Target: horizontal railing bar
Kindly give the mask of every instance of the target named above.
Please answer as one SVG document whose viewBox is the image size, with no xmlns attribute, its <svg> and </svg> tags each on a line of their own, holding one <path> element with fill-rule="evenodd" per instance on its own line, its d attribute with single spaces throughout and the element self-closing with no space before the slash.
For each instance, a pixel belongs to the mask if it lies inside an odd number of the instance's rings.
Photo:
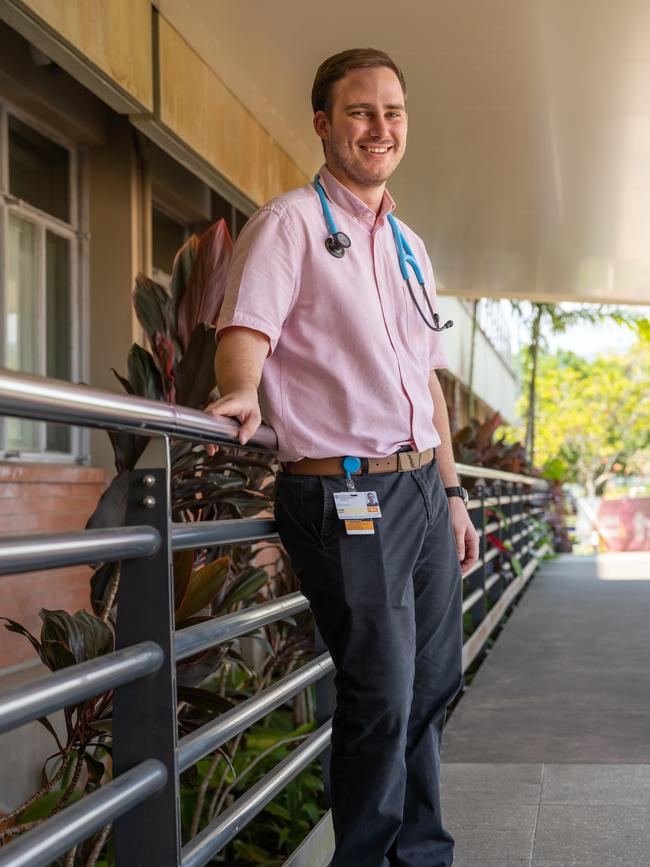
<svg viewBox="0 0 650 867">
<path fill-rule="evenodd" d="M 248 519 L 227 519 L 215 521 L 181 523 L 172 525 L 172 544 L 173 550 L 181 550 L 244 542 L 261 541 L 267 539 L 274 539 L 278 537 L 277 528 L 274 520 L 266 519 L 246 518 Z"/>
<path fill-rule="evenodd" d="M 524 567 L 522 575 L 512 581 L 472 634 L 463 645 L 463 660 L 462 669 L 464 673 L 480 652 L 487 639 L 496 628 L 508 607 L 519 594 L 536 568 L 541 558 L 548 549 L 544 546 L 536 551 L 533 559 Z"/>
<path fill-rule="evenodd" d="M 153 400 L 118 394 L 67 382 L 8 370 L 0 368 L 0 412 L 4 415 L 90 427 L 96 427 L 127 431 L 138 434 L 163 435 L 230 446 L 238 444 L 237 438 L 239 425 L 231 419 L 214 417 L 203 412 Z M 247 449 L 273 451 L 277 449 L 277 437 L 272 429 L 262 424 L 247 445 Z"/>
<path fill-rule="evenodd" d="M 482 503 L 487 507 L 492 505 L 507 504 L 513 504 L 521 501 L 525 499 L 525 496 L 516 495 L 511 497 L 510 495 L 503 495 L 499 497 L 489 497 L 484 499 L 482 502 L 480 498 L 469 499 L 467 509 L 472 510 L 480 507 Z"/>
<path fill-rule="evenodd" d="M 244 701 L 233 709 L 224 713 L 218 718 L 181 739 L 177 752 L 179 772 L 183 772 L 206 755 L 222 745 L 311 684 L 317 681 L 335 668 L 329 654 L 325 653 L 261 692 Z"/>
<path fill-rule="evenodd" d="M 30 682 L 5 691 L 0 697 L 0 733 L 4 732 L 52 712 L 84 700 L 104 691 L 125 684 L 156 671 L 163 663 L 163 651 L 155 642 L 146 641 L 52 673 Z"/>
<path fill-rule="evenodd" d="M 456 469 L 459 475 L 468 477 L 517 482 L 529 485 L 538 485 L 546 487 L 548 483 L 543 479 L 480 466 L 472 466 L 459 463 L 456 463 Z"/>
<path fill-rule="evenodd" d="M 469 577 L 483 565 L 483 559 L 479 557 L 475 562 L 468 570 L 468 571 L 463 574 L 463 580 L 465 580 Z"/>
<path fill-rule="evenodd" d="M 485 589 L 486 593 L 501 579 L 502 575 L 500 572 L 495 572 L 486 579 L 485 585 Z"/>
<path fill-rule="evenodd" d="M 1 537 L 0 550 L 0 575 L 20 573 L 82 564 L 106 562 L 150 556 L 158 551 L 161 543 L 160 535 L 154 528 L 145 526 L 110 528 L 51 534 L 39 534 Z"/>
<path fill-rule="evenodd" d="M 462 605 L 462 613 L 464 614 L 472 608 L 483 596 L 483 588 L 478 588 L 467 596 Z"/>
<path fill-rule="evenodd" d="M 262 604 L 257 605 L 186 628 L 175 633 L 175 652 L 176 660 L 181 660 L 206 650 L 216 645 L 245 634 L 265 625 L 309 609 L 309 602 L 299 591 Z"/>
<path fill-rule="evenodd" d="M 499 551 L 495 546 L 486 552 L 484 556 L 484 560 L 486 564 L 499 555 Z"/>
<path fill-rule="evenodd" d="M 241 796 L 198 835 L 183 847 L 181 855 L 181 867 L 202 867 L 217 853 L 256 815 L 301 771 L 315 759 L 329 744 L 331 736 L 331 721 L 328 721 L 295 749 L 272 770 Z"/>
<path fill-rule="evenodd" d="M 167 770 L 160 761 L 148 759 L 50 818 L 37 827 L 12 842 L 0 850 L 0 867 L 47 867 L 57 858 L 149 797 L 164 786 L 167 780 Z"/>
</svg>

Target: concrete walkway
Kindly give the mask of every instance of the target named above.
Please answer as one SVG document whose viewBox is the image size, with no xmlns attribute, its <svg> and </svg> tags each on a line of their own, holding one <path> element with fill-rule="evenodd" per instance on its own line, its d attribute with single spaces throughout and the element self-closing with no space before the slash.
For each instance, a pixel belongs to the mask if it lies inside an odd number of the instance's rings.
<svg viewBox="0 0 650 867">
<path fill-rule="evenodd" d="M 650 867 L 650 554 L 621 554 L 582 558 L 566 556 L 544 563 L 447 725 L 443 741 L 443 803 L 446 823 L 457 840 L 455 867 Z"/>
</svg>

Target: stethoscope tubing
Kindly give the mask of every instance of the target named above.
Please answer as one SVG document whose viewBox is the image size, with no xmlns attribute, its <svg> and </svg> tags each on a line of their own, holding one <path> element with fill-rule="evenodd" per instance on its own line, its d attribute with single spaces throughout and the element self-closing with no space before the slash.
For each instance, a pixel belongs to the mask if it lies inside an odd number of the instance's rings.
<svg viewBox="0 0 650 867">
<path fill-rule="evenodd" d="M 393 215 L 388 213 L 387 218 L 391 227 L 397 252 L 399 265 L 402 276 L 405 281 L 412 300 L 419 314 L 429 329 L 438 332 L 452 326 L 454 322 L 450 320 L 441 327 L 439 323 L 439 315 L 434 312 L 426 288 L 424 277 L 410 246 Z M 335 258 L 342 258 L 345 252 L 351 245 L 350 239 L 345 233 L 339 232 L 333 218 L 319 175 L 314 177 L 314 185 L 319 197 L 329 235 L 324 245 Z M 433 324 L 429 321 L 419 305 L 412 287 L 409 274 L 409 265 L 422 291 L 428 311 L 431 317 Z"/>
</svg>

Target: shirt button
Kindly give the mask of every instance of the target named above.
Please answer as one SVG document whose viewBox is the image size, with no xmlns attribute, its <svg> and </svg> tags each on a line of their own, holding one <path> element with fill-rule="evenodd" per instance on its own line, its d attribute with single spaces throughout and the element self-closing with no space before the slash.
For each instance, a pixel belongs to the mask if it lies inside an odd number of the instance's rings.
<svg viewBox="0 0 650 867">
<path fill-rule="evenodd" d="M 353 222 L 358 223 L 358 218 L 355 216 L 353 216 Z"/>
</svg>

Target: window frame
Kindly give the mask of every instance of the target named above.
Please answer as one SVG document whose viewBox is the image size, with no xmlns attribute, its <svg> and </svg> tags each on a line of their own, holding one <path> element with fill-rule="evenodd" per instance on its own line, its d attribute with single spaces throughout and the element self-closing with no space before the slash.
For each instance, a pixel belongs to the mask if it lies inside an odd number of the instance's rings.
<svg viewBox="0 0 650 867">
<path fill-rule="evenodd" d="M 38 352 L 38 375 L 46 376 L 46 312 L 47 306 L 46 263 L 46 236 L 48 231 L 70 242 L 69 274 L 70 330 L 69 341 L 71 382 L 83 380 L 86 366 L 82 328 L 85 321 L 87 307 L 82 276 L 86 272 L 87 234 L 82 231 L 81 169 L 82 163 L 79 148 L 71 141 L 3 98 L 0 102 L 0 276 L 0 366 L 6 367 L 5 320 L 5 289 L 8 277 L 8 252 L 10 217 L 14 216 L 35 226 L 37 238 L 38 272 L 38 302 L 36 314 L 36 324 Z M 9 119 L 11 115 L 69 152 L 69 223 L 45 212 L 14 196 L 9 190 Z M 39 451 L 7 449 L 5 418 L 0 416 L 0 460 L 11 460 L 23 462 L 89 463 L 89 432 L 81 428 L 70 426 L 70 452 L 47 451 L 47 422 L 37 422 Z"/>
</svg>

